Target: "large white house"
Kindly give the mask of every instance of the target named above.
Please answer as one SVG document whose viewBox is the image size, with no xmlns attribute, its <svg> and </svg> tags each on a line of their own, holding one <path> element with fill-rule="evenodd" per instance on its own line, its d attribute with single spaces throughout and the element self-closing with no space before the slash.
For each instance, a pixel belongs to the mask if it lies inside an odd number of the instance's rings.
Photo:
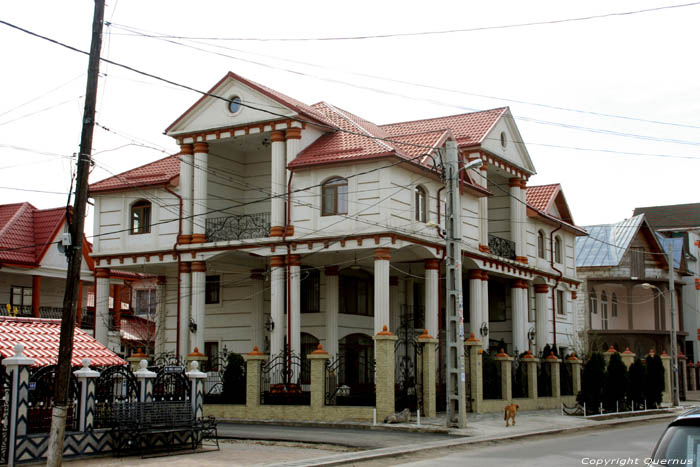
<svg viewBox="0 0 700 467">
<path fill-rule="evenodd" d="M 426 120 L 377 125 L 325 102 L 308 105 L 230 72 L 165 130 L 180 145 L 180 153 L 92 184 L 89 191 L 95 204 L 93 259 L 96 267 L 98 307 L 106 302 L 110 271 L 126 270 L 160 276 L 156 351 L 188 355 L 196 346 L 205 355 L 223 349 L 249 353 L 254 346 L 275 356 L 287 346 L 296 353 L 306 354 L 320 343 L 332 355 L 360 362 L 373 358 L 372 336 L 386 327 L 391 331 L 427 329 L 429 334 L 444 339 L 444 256 L 445 186 L 440 174 L 447 140 L 456 140 L 462 161 L 482 159 L 482 168 L 463 172 L 462 195 L 464 306 L 468 329 L 492 349 L 505 342 L 507 351 L 540 351 L 547 343 L 565 351 L 576 347 L 577 323 L 571 302 L 579 284 L 575 270 L 575 237 L 586 233 L 574 223 L 559 184 L 528 188 L 527 181 L 536 172 L 508 107 Z M 97 328 L 96 337 L 105 340 L 106 330 Z M 103 304 L 97 315 L 108 313 Z"/>
</svg>

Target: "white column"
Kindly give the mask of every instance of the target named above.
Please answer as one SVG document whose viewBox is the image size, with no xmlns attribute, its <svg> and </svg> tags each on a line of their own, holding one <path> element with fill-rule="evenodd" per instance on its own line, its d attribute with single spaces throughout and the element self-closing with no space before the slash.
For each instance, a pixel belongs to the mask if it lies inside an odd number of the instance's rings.
<svg viewBox="0 0 700 467">
<path fill-rule="evenodd" d="M 284 134 L 280 131 L 273 131 L 270 138 L 271 142 L 271 190 L 272 198 L 271 200 L 270 237 L 282 237 L 285 223 L 285 198 L 287 178 L 286 173 L 286 154 L 284 138 Z"/>
<path fill-rule="evenodd" d="M 339 274 L 337 266 L 330 266 L 325 268 L 326 298 L 326 319 L 325 323 L 326 333 L 326 338 L 325 349 L 333 359 L 338 355 L 338 324 L 339 302 Z"/>
<path fill-rule="evenodd" d="M 264 310 L 264 270 L 258 269 L 251 270 L 251 302 L 252 324 L 252 342 L 251 349 L 256 346 L 261 352 L 265 347 L 265 329 L 264 325 L 265 321 Z"/>
<path fill-rule="evenodd" d="M 540 354 L 547 343 L 548 336 L 547 325 L 547 302 L 549 290 L 549 286 L 542 284 L 535 284 L 536 302 L 536 350 L 538 355 Z"/>
<path fill-rule="evenodd" d="M 389 311 L 390 307 L 389 294 L 390 249 L 386 248 L 376 248 L 374 254 L 374 331 L 375 335 L 383 330 L 384 325 L 388 329 L 390 324 L 389 319 Z"/>
<path fill-rule="evenodd" d="M 291 163 L 295 159 L 299 152 L 302 128 L 290 128 L 285 131 L 286 145 L 286 160 L 287 164 Z"/>
<path fill-rule="evenodd" d="M 284 256 L 271 256 L 270 261 L 271 276 L 270 279 L 271 301 L 271 318 L 274 326 L 270 334 L 270 355 L 273 357 L 280 354 L 284 348 L 285 320 L 284 310 L 285 298 L 285 281 Z"/>
<path fill-rule="evenodd" d="M 189 327 L 191 312 L 191 263 L 181 262 L 179 270 L 180 289 L 179 294 L 179 343 L 177 351 L 178 355 L 184 359 L 192 350 L 190 343 L 190 331 Z"/>
<path fill-rule="evenodd" d="M 515 244 L 515 250 L 516 260 L 523 256 L 524 244 L 521 235 L 521 224 L 523 220 L 520 215 L 521 211 L 520 194 L 521 189 L 520 184 L 521 180 L 517 176 L 509 179 L 510 193 L 510 229 L 511 239 Z"/>
<path fill-rule="evenodd" d="M 488 210 L 488 199 L 486 196 L 479 198 L 479 209 L 480 225 L 479 248 L 481 251 L 488 252 L 488 239 L 489 225 L 488 217 L 489 219 Z M 487 178 L 488 168 L 488 164 L 485 160 L 480 169 L 482 187 L 487 188 L 488 183 Z"/>
<path fill-rule="evenodd" d="M 167 283 L 165 276 L 159 276 L 157 280 L 156 294 L 155 337 L 154 349 L 153 350 L 155 354 L 159 354 L 165 352 L 166 328 L 167 309 L 166 304 Z"/>
<path fill-rule="evenodd" d="M 425 273 L 425 327 L 430 335 L 437 338 L 439 333 L 438 322 L 438 305 L 439 295 L 438 284 L 439 260 L 435 259 L 428 259 L 424 261 Z"/>
<path fill-rule="evenodd" d="M 193 231 L 193 220 L 192 216 L 193 212 L 193 173 L 194 171 L 193 144 L 182 144 L 180 154 L 180 176 L 179 180 L 180 188 L 180 195 L 182 198 L 182 236 L 179 240 L 180 243 L 190 243 Z"/>
<path fill-rule="evenodd" d="M 481 295 L 482 291 L 481 280 L 481 271 L 476 269 L 469 270 L 469 284 L 470 288 L 469 301 L 470 333 L 474 334 L 474 336 L 480 338 L 479 330 L 481 322 Z"/>
<path fill-rule="evenodd" d="M 108 333 L 110 316 L 109 315 L 109 295 L 110 291 L 109 276 L 110 278 L 109 269 L 99 267 L 96 271 L 95 314 L 95 339 L 104 345 L 108 346 L 109 337 Z"/>
<path fill-rule="evenodd" d="M 194 162 L 193 193 L 194 197 L 193 202 L 193 228 L 192 243 L 202 243 L 206 242 L 206 231 L 205 226 L 206 222 L 206 218 L 208 194 L 207 184 L 208 184 L 208 143 L 197 142 L 194 146 Z"/>
<path fill-rule="evenodd" d="M 526 199 L 526 191 L 527 187 L 526 185 L 527 181 L 521 178 L 520 188 L 521 186 L 520 195 L 520 199 L 519 208 L 520 212 L 519 216 L 521 220 L 520 225 L 520 233 L 523 246 L 521 251 L 523 259 L 520 261 L 527 263 L 528 259 L 527 258 L 527 224 Z"/>
<path fill-rule="evenodd" d="M 397 334 L 400 323 L 400 298 L 399 276 L 390 276 L 390 325 L 389 329 L 392 333 Z"/>
<path fill-rule="evenodd" d="M 488 350 L 489 346 L 490 327 L 489 318 L 489 311 L 488 288 L 488 274 L 486 271 L 482 271 L 482 288 L 481 301 L 482 305 L 481 312 L 481 323 L 486 323 L 486 325 L 489 330 L 485 336 L 481 336 L 480 338 L 482 341 L 482 347 Z"/>
<path fill-rule="evenodd" d="M 521 353 L 527 350 L 527 339 L 526 335 L 527 331 L 525 328 L 527 321 L 526 301 L 523 297 L 523 293 L 527 290 L 523 287 L 526 287 L 522 280 L 514 280 L 511 286 L 512 320 L 512 338 L 514 355 L 516 350 Z"/>
<path fill-rule="evenodd" d="M 192 272 L 192 319 L 197 327 L 195 334 L 194 332 L 190 353 L 196 347 L 202 354 L 204 351 L 205 320 L 205 310 L 206 270 L 206 263 L 202 261 L 192 262 L 191 268 Z"/>
<path fill-rule="evenodd" d="M 301 332 L 300 303 L 300 292 L 301 282 L 300 259 L 299 255 L 289 255 L 289 269 L 290 279 L 289 283 L 290 291 L 290 308 L 291 314 L 290 319 L 291 325 L 288 334 L 288 339 L 292 352 L 297 355 L 301 355 L 300 336 Z"/>
</svg>

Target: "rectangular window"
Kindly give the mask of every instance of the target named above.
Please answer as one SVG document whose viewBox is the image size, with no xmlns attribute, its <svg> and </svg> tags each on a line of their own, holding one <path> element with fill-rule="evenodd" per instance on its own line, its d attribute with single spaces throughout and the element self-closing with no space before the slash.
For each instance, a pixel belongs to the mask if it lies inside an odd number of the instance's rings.
<svg viewBox="0 0 700 467">
<path fill-rule="evenodd" d="M 631 277 L 641 278 L 645 278 L 645 266 L 644 249 L 641 247 L 633 247 L 630 249 L 631 261 Z"/>
<path fill-rule="evenodd" d="M 136 289 L 134 295 L 134 311 L 136 315 L 141 315 L 154 316 L 156 312 L 157 298 L 156 289 Z"/>
<path fill-rule="evenodd" d="M 12 286 L 11 289 L 11 297 L 10 302 L 11 306 L 24 307 L 32 307 L 32 287 Z"/>
<path fill-rule="evenodd" d="M 220 302 L 220 275 L 213 275 L 211 276 L 206 276 L 205 300 L 205 304 L 216 304 Z"/>
<path fill-rule="evenodd" d="M 566 303 L 564 297 L 564 291 L 560 290 L 556 290 L 556 296 L 557 314 L 560 315 L 566 315 Z"/>
<path fill-rule="evenodd" d="M 205 342 L 205 354 L 207 358 L 206 367 L 204 371 L 219 371 L 218 364 L 218 342 Z"/>
</svg>

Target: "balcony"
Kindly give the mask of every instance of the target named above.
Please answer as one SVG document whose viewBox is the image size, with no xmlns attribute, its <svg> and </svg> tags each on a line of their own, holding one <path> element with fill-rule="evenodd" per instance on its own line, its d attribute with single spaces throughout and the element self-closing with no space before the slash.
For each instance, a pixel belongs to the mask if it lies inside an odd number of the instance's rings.
<svg viewBox="0 0 700 467">
<path fill-rule="evenodd" d="M 21 306 L 5 304 L 0 304 L 0 316 L 8 316 L 28 318 L 34 318 L 32 306 Z M 62 319 L 63 308 L 53 307 L 39 306 L 39 318 L 52 319 Z M 86 308 L 83 308 L 81 313 L 81 322 L 77 323 L 81 329 L 93 329 L 94 317 Z"/>
<path fill-rule="evenodd" d="M 489 234 L 489 239 L 488 244 L 490 252 L 495 255 L 508 259 L 515 260 L 516 254 L 515 246 L 515 242 L 493 235 Z"/>
<path fill-rule="evenodd" d="M 229 217 L 208 218 L 205 225 L 207 241 L 210 242 L 249 239 L 269 237 L 270 227 L 270 213 L 267 212 L 252 214 L 227 216 Z"/>
</svg>

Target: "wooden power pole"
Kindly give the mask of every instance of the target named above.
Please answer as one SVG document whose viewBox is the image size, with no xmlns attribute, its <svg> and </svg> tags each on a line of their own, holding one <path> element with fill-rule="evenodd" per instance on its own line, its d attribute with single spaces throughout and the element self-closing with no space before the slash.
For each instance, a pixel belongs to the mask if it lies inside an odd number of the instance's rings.
<svg viewBox="0 0 700 467">
<path fill-rule="evenodd" d="M 66 252 L 69 264 L 64 296 L 60 340 L 53 409 L 47 458 L 47 466 L 56 467 L 61 466 L 70 382 L 74 331 L 77 309 L 77 300 L 83 251 L 82 251 L 84 223 L 88 193 L 88 177 L 90 169 L 96 102 L 105 1 L 95 0 L 91 46 L 89 60 L 80 148 L 77 164 L 77 172 L 76 193 L 72 215 L 68 218 L 71 243 Z"/>
</svg>

